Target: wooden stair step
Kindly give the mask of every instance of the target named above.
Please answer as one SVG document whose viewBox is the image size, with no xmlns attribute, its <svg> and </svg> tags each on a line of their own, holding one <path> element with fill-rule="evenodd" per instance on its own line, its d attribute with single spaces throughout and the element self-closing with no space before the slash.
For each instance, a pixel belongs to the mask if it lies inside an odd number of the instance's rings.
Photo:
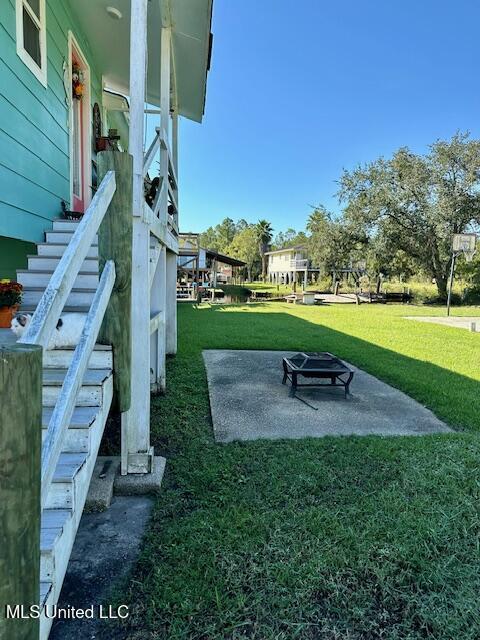
<svg viewBox="0 0 480 640">
<path fill-rule="evenodd" d="M 40 580 L 51 580 L 55 585 L 56 575 L 56 564 L 62 555 L 61 548 L 65 546 L 66 541 L 61 538 L 68 533 L 71 535 L 73 531 L 73 511 L 70 509 L 44 509 L 42 513 L 40 539 Z"/>
<path fill-rule="evenodd" d="M 62 313 L 82 313 L 86 314 L 90 311 L 90 307 L 85 305 L 65 305 L 64 309 L 63 309 Z M 22 303 L 20 310 L 21 313 L 26 313 L 33 314 L 37 308 L 37 304 L 26 304 Z"/>
<path fill-rule="evenodd" d="M 42 510 L 41 525 L 40 548 L 42 553 L 48 552 L 52 550 L 56 542 L 62 534 L 65 525 L 72 515 L 72 510 L 68 509 L 46 509 Z"/>
<path fill-rule="evenodd" d="M 88 407 L 101 405 L 103 402 L 104 386 L 112 377 L 112 373 L 111 369 L 101 369 L 89 368 L 85 374 L 82 384 L 79 389 L 76 400 L 76 406 Z M 67 370 L 66 368 L 58 369 L 52 368 L 43 370 L 42 403 L 44 407 L 54 407 L 58 400 Z"/>
<path fill-rule="evenodd" d="M 45 350 L 43 354 L 43 369 L 52 368 L 57 369 L 68 368 L 72 361 L 75 349 L 73 348 L 66 348 L 49 350 Z M 113 365 L 113 352 L 111 346 L 105 345 L 96 345 L 89 359 L 88 369 L 112 369 Z"/>
<path fill-rule="evenodd" d="M 59 244 L 68 245 L 73 237 L 74 231 L 66 230 L 53 230 L 45 232 L 46 240 L 47 244 L 53 243 L 54 244 Z M 98 247 L 98 239 L 94 238 L 91 245 L 93 247 Z"/>
<path fill-rule="evenodd" d="M 83 386 L 99 386 L 113 373 L 108 369 L 87 369 L 84 377 L 82 383 Z M 62 386 L 67 370 L 65 369 L 58 369 L 52 368 L 43 370 L 43 386 Z"/>
<path fill-rule="evenodd" d="M 61 256 L 49 255 L 27 255 L 28 263 L 28 269 L 30 272 L 45 271 L 52 273 L 56 268 L 61 260 Z M 99 262 L 97 257 L 86 257 L 81 267 L 81 272 L 92 273 L 98 273 L 99 269 Z"/>
<path fill-rule="evenodd" d="M 89 407 L 75 407 L 73 415 L 68 428 L 75 429 L 87 429 L 93 424 L 101 409 L 99 406 L 93 406 Z M 53 407 L 43 407 L 42 412 L 42 428 L 47 429 L 53 411 Z"/>
<path fill-rule="evenodd" d="M 72 482 L 85 463 L 88 457 L 88 453 L 61 453 L 53 476 L 52 483 L 61 483 Z"/>
<path fill-rule="evenodd" d="M 93 300 L 96 288 L 81 288 L 73 287 L 70 292 L 66 302 L 67 306 L 72 307 L 76 310 L 80 307 L 85 307 L 89 308 Z M 45 287 L 40 287 L 29 286 L 24 287 L 23 294 L 24 305 L 22 306 L 36 307 L 40 301 L 45 291 Z"/>
<path fill-rule="evenodd" d="M 41 580 L 40 585 L 39 604 L 42 609 L 45 605 L 52 588 L 52 583 L 47 581 L 42 581 Z"/>
<path fill-rule="evenodd" d="M 38 243 L 37 248 L 38 256 L 61 257 L 65 251 L 67 245 L 66 243 L 52 242 L 45 242 L 43 243 Z M 90 247 L 87 253 L 87 257 L 98 258 L 98 245 Z"/>
<path fill-rule="evenodd" d="M 24 289 L 40 288 L 44 290 L 46 289 L 54 272 L 54 269 L 46 270 L 34 269 L 36 270 L 28 269 L 26 270 L 17 270 L 17 281 L 22 284 Z M 98 272 L 79 271 L 76 277 L 73 289 L 84 290 L 92 289 L 97 286 L 99 281 L 99 276 Z"/>
</svg>

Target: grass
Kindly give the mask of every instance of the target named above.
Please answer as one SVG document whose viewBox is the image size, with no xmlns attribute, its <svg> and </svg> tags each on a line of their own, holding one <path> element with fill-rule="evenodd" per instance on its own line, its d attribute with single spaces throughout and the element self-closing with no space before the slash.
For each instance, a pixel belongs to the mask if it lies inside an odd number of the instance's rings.
<svg viewBox="0 0 480 640">
<path fill-rule="evenodd" d="M 421 303 L 427 300 L 432 300 L 438 297 L 438 291 L 436 285 L 427 281 L 412 281 L 405 283 L 385 281 L 382 286 L 382 291 L 387 292 L 403 292 L 405 288 L 409 289 L 416 303 Z M 284 295 L 291 293 L 293 289 L 291 285 L 274 285 L 270 283 L 256 282 L 243 285 L 250 289 L 260 291 L 267 291 Z M 457 296 L 461 296 L 465 288 L 466 283 L 457 279 L 454 282 L 453 291 Z M 325 281 L 319 284 L 309 284 L 306 289 L 313 290 L 328 290 L 328 285 L 325 289 Z M 347 285 L 343 283 L 339 293 L 351 293 L 355 291 L 353 284 Z M 303 288 L 299 284 L 296 289 L 299 291 Z M 374 282 L 372 286 L 374 289 Z"/>
<path fill-rule="evenodd" d="M 451 639 L 476 640 L 480 636 L 479 591 L 480 507 L 478 395 L 480 391 L 479 336 L 462 330 L 404 320 L 403 315 L 425 314 L 425 308 L 389 306 L 302 307 L 276 303 L 239 306 L 179 305 L 179 355 L 169 362 L 167 395 L 153 401 L 152 436 L 156 451 L 169 459 L 162 492 L 157 501 L 138 566 L 121 600 L 130 604 L 133 613 L 124 637 L 130 640 L 158 639 L 181 640 L 276 640 Z M 201 354 L 203 348 L 288 349 L 330 350 L 402 389 L 431 408 L 456 429 L 457 433 L 417 438 L 348 437 L 218 445 L 213 443 L 206 383 Z M 463 315 L 479 315 L 479 309 L 454 310 Z M 430 315 L 443 313 L 439 308 L 426 311 Z"/>
</svg>

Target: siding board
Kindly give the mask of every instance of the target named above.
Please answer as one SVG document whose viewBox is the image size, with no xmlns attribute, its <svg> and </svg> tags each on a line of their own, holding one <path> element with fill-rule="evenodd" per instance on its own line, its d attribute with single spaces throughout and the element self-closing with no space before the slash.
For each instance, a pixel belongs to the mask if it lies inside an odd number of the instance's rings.
<svg viewBox="0 0 480 640">
<path fill-rule="evenodd" d="M 46 0 L 47 57 L 47 89 L 42 85 L 21 60 L 16 52 L 15 0 L 0 0 L 0 235 L 30 241 L 42 241 L 44 230 L 50 228 L 50 221 L 60 213 L 60 200 L 70 198 L 69 119 L 66 91 L 64 84 L 64 65 L 68 59 L 68 31 L 72 31 L 89 63 L 91 74 L 91 100 L 101 104 L 101 74 L 96 66 L 83 33 L 79 32 L 75 18 L 63 0 Z"/>
<path fill-rule="evenodd" d="M 17 141 L 2 131 L 0 131 L 0 164 L 12 171 L 17 173 L 25 179 L 51 192 L 54 196 L 68 200 L 69 196 L 69 182 L 63 174 L 63 176 L 54 170 L 39 157 L 34 153 L 33 149 L 26 148 Z"/>
</svg>

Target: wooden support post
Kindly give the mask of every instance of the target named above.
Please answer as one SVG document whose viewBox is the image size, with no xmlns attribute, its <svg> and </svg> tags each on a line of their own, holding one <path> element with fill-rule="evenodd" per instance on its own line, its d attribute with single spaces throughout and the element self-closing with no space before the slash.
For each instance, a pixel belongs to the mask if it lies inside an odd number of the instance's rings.
<svg viewBox="0 0 480 640">
<path fill-rule="evenodd" d="M 176 289 L 177 283 L 177 255 L 167 250 L 166 255 L 166 351 L 167 355 L 175 355 L 177 352 L 177 293 Z"/>
<path fill-rule="evenodd" d="M 166 384 L 165 367 L 166 341 L 165 333 L 166 328 L 166 249 L 163 245 L 160 249 L 160 253 L 152 286 L 151 294 L 152 316 L 156 315 L 160 312 L 161 316 L 157 331 L 152 334 L 151 341 L 151 356 L 156 359 L 152 363 L 152 369 L 154 373 L 154 379 L 152 380 L 153 388 L 156 392 L 164 392 Z"/>
<path fill-rule="evenodd" d="M 116 181 L 116 191 L 100 227 L 98 236 L 100 273 L 108 260 L 114 260 L 115 266 L 116 280 L 104 318 L 99 337 L 99 342 L 113 345 L 114 401 L 113 406 L 117 411 L 124 412 L 131 407 L 131 341 L 131 290 L 132 268 L 132 189 L 133 167 L 132 158 L 129 154 L 109 151 L 98 154 L 98 168 L 100 181 L 109 170 L 115 171 Z"/>
<path fill-rule="evenodd" d="M 39 640 L 39 620 L 34 618 L 22 619 L 5 619 L 5 605 L 24 605 L 27 613 L 30 606 L 39 604 L 40 584 L 40 514 L 42 395 L 42 348 L 35 345 L 16 344 L 9 346 L 0 347 L 0 387 L 2 391 L 2 400 L 0 428 L 0 537 L 2 548 L 0 555 L 0 637 L 5 639 L 26 640 Z"/>
<path fill-rule="evenodd" d="M 153 455 L 153 450 L 150 444 L 150 287 L 149 273 L 150 228 L 148 219 L 144 215 L 145 209 L 143 179 L 144 153 L 144 110 L 146 75 L 147 29 L 148 0 L 131 0 L 130 73 L 130 117 L 129 150 L 133 157 L 133 194 L 132 285 L 132 325 L 135 329 L 135 338 L 132 343 L 131 407 L 127 413 L 122 414 L 122 458 L 121 473 L 147 473 L 151 471 Z"/>
</svg>

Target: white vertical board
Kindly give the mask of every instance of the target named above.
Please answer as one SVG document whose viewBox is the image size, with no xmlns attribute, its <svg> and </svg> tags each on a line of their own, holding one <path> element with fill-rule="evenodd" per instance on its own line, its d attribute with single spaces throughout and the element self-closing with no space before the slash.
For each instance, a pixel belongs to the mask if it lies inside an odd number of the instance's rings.
<svg viewBox="0 0 480 640">
<path fill-rule="evenodd" d="M 131 0 L 130 88 L 130 117 L 129 150 L 133 157 L 133 217 L 132 274 L 132 326 L 133 330 L 132 351 L 132 402 L 130 410 L 122 416 L 122 458 L 121 473 L 148 473 L 151 469 L 150 424 L 150 285 L 149 277 L 150 231 L 148 222 L 144 218 L 144 195 L 143 178 L 144 156 L 144 114 L 147 48 L 147 26 L 148 4 L 147 0 Z"/>
<path fill-rule="evenodd" d="M 166 325 L 166 351 L 167 355 L 175 355 L 177 352 L 177 289 L 177 255 L 170 251 L 166 251 L 166 313 L 165 317 Z"/>
<path fill-rule="evenodd" d="M 166 379 L 165 378 L 165 366 L 166 344 L 165 334 L 166 326 L 165 318 L 167 301 L 166 300 L 166 248 L 162 245 L 151 290 L 151 313 L 152 317 L 160 313 L 160 318 L 157 329 L 152 335 L 151 342 L 151 365 L 150 367 L 153 372 L 153 379 L 151 380 L 154 385 L 155 390 L 161 392 L 165 390 Z"/>
</svg>

